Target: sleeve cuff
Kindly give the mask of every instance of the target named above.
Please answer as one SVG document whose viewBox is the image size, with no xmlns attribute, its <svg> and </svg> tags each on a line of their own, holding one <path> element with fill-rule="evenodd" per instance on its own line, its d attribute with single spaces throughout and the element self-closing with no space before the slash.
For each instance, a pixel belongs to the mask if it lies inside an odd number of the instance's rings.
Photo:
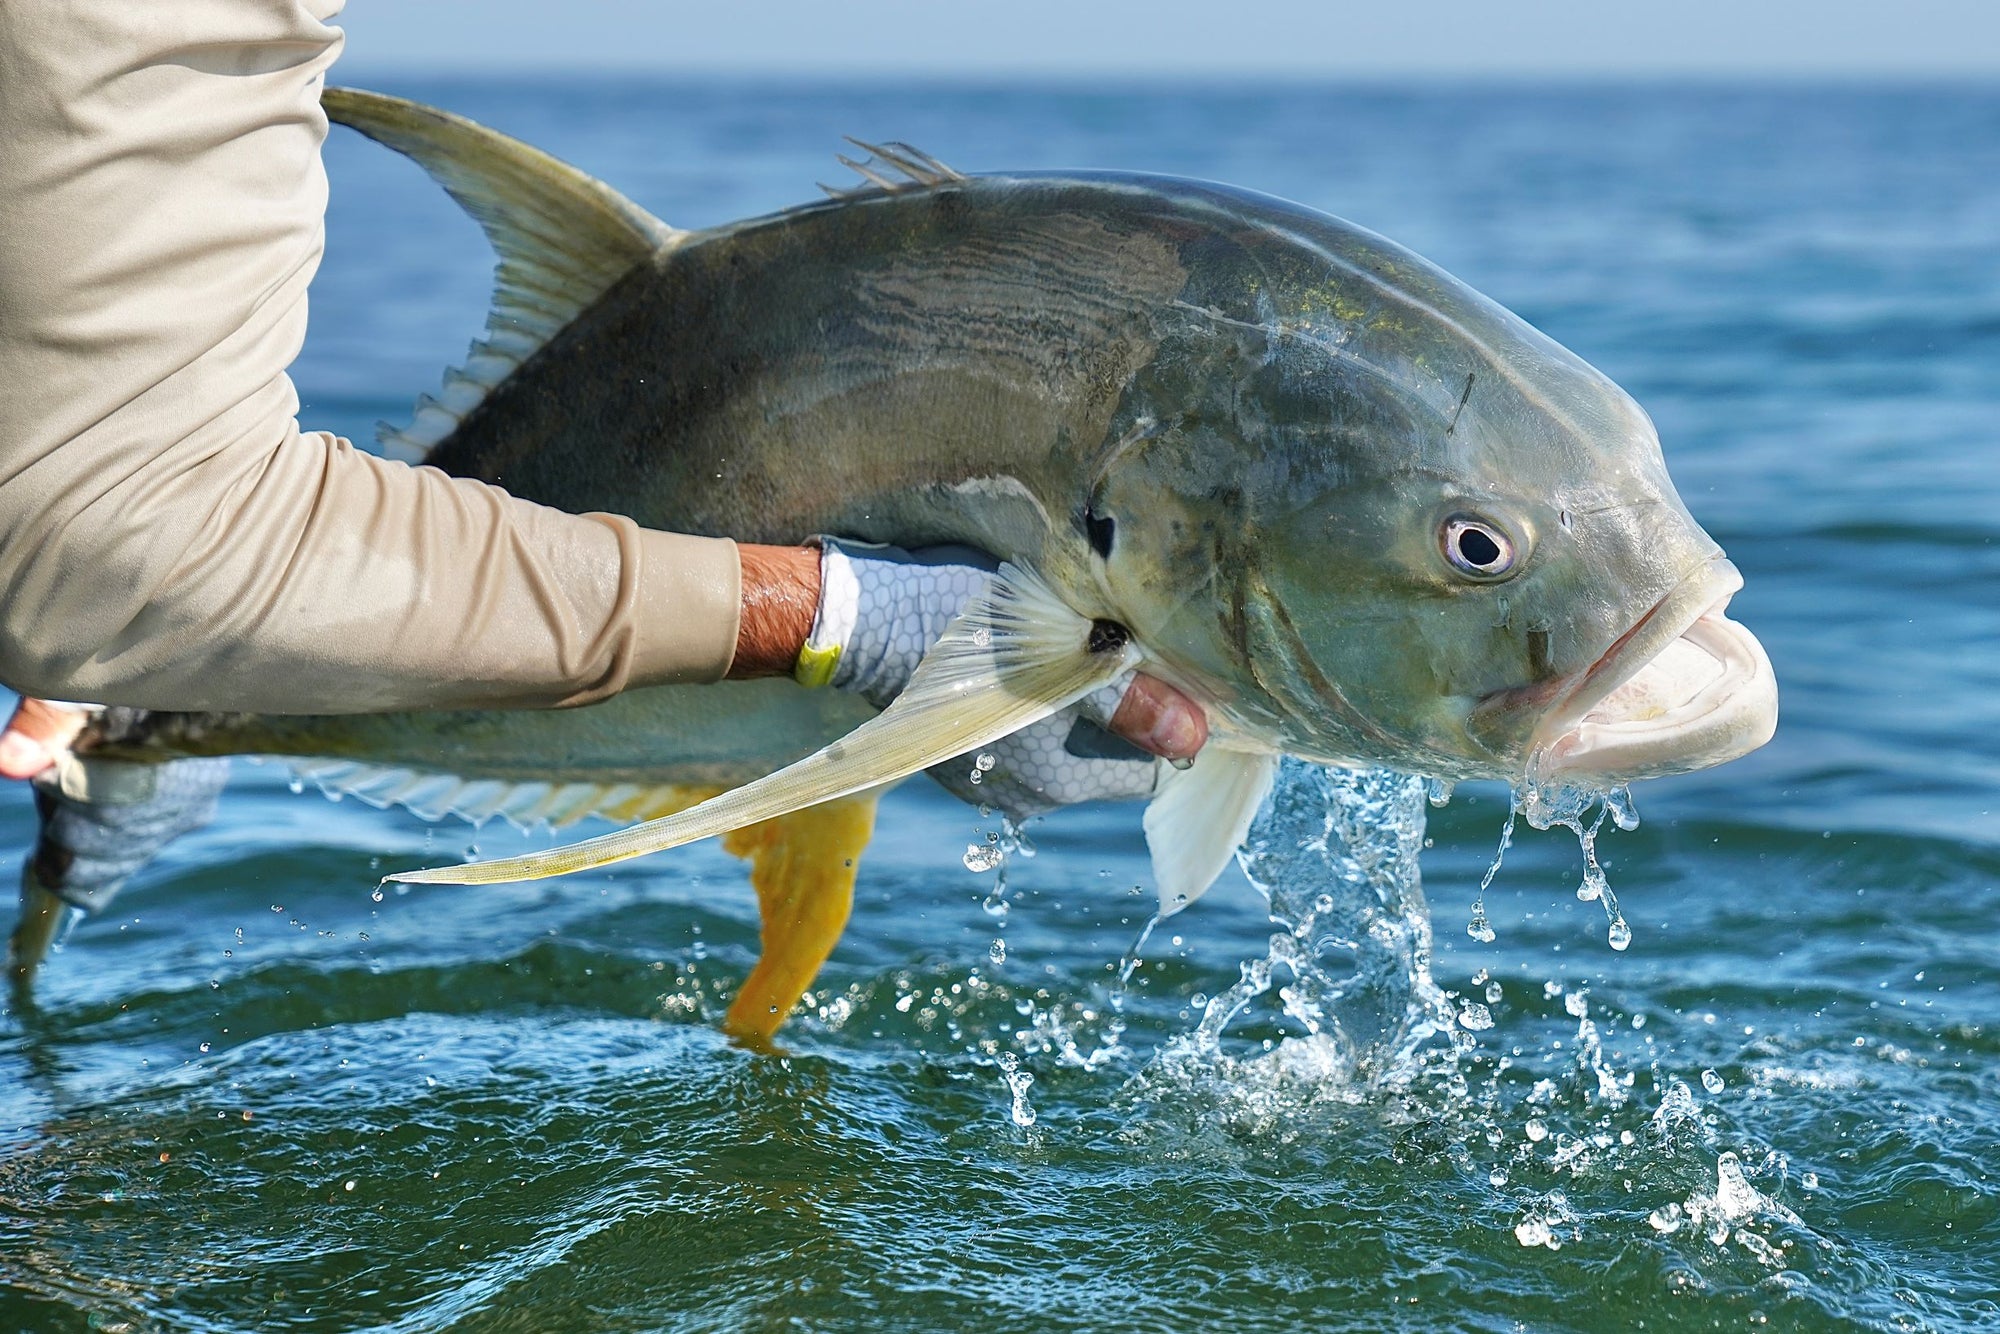
<svg viewBox="0 0 2000 1334">
<path fill-rule="evenodd" d="M 729 539 L 697 537 L 641 528 L 638 535 L 642 561 L 634 602 L 637 624 L 628 686 L 720 681 L 726 674 L 735 654 L 741 611 L 741 570 L 736 544 Z"/>
</svg>

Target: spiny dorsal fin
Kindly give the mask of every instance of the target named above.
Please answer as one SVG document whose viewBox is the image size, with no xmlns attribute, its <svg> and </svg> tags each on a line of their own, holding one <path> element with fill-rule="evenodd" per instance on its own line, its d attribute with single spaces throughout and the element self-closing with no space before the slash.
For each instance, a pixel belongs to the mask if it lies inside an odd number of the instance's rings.
<svg viewBox="0 0 2000 1334">
<path fill-rule="evenodd" d="M 858 187 L 838 188 L 821 183 L 820 188 L 832 198 L 846 198 L 875 189 L 895 193 L 966 180 L 965 176 L 936 158 L 907 144 L 893 141 L 882 145 L 871 144 L 845 135 L 848 142 L 870 155 L 866 160 L 857 161 L 844 154 L 836 154 L 836 160 L 860 175 L 867 184 Z"/>
<path fill-rule="evenodd" d="M 403 99 L 357 89 L 326 88 L 321 101 L 329 117 L 416 160 L 481 226 L 499 258 L 486 338 L 473 344 L 464 365 L 446 372 L 441 398 L 420 396 L 412 424 L 405 429 L 378 428 L 384 445 L 401 456 L 418 458 L 451 433 L 472 407 L 637 263 L 684 236 L 598 180 L 530 146 L 458 116 Z"/>
</svg>

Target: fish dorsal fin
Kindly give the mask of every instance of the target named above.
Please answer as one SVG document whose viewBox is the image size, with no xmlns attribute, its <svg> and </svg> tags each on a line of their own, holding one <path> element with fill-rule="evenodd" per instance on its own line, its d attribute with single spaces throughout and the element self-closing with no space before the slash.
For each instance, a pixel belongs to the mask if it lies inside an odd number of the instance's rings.
<svg viewBox="0 0 2000 1334">
<path fill-rule="evenodd" d="M 858 161 L 844 154 L 836 154 L 836 160 L 863 178 L 865 185 L 842 188 L 821 183 L 820 188 L 831 197 L 839 199 L 879 190 L 889 193 L 905 192 L 965 180 L 965 176 L 936 158 L 907 144 L 893 141 L 878 146 L 846 135 L 848 142 L 870 155 L 867 159 Z"/>
<path fill-rule="evenodd" d="M 548 878 L 660 851 L 886 784 L 1011 734 L 1065 707 L 1139 664 L 1142 654 L 1121 629 L 1080 616 L 1030 572 L 1003 564 L 991 591 L 968 606 L 927 653 L 904 690 L 882 713 L 826 747 L 774 773 L 675 815 L 545 853 L 392 875 L 387 880 L 415 883 L 482 884 Z"/>
<path fill-rule="evenodd" d="M 1242 843 L 1257 810 L 1271 788 L 1277 765 L 1276 756 L 1206 747 L 1188 770 L 1165 769 L 1161 788 L 1148 807 L 1143 820 L 1163 918 L 1181 910 L 1208 890 Z"/>
<path fill-rule="evenodd" d="M 282 762 L 334 799 L 351 796 L 378 809 L 397 805 L 432 823 L 453 815 L 477 826 L 497 816 L 522 829 L 563 828 L 591 815 L 620 824 L 660 818 L 715 796 L 717 787 L 698 785 L 485 780 L 460 778 L 446 773 L 341 760 L 289 758 Z"/>
<path fill-rule="evenodd" d="M 488 393 L 635 265 L 684 236 L 603 183 L 541 151 L 464 118 L 411 101 L 357 89 L 326 88 L 321 100 L 328 117 L 416 160 L 480 226 L 497 254 L 495 286 L 485 339 L 473 343 L 464 366 L 446 371 L 441 397 L 420 396 L 411 426 L 377 428 L 384 447 L 395 456 L 418 459 L 450 434 Z"/>
</svg>

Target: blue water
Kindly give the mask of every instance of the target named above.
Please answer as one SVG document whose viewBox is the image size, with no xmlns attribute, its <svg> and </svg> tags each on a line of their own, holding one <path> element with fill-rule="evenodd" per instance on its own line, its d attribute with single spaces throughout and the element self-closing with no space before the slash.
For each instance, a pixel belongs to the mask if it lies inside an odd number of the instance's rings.
<svg viewBox="0 0 2000 1334">
<path fill-rule="evenodd" d="M 1011 863 L 1004 918 L 958 858 L 988 823 L 919 784 L 888 798 L 847 937 L 776 1056 L 732 1047 L 712 1027 L 755 951 L 755 908 L 737 865 L 704 847 L 560 884 L 369 898 L 377 869 L 532 841 L 291 794 L 281 773 L 246 767 L 217 824 L 175 846 L 46 970 L 37 1013 L 0 1015 L 0 1326 L 38 1329 L 547 1328 L 1972 1329 L 2000 1326 L 2000 886 L 2000 89 L 1647 88 L 1550 91 L 756 86 L 397 79 L 379 85 L 484 119 L 599 174 L 675 225 L 714 223 L 812 198 L 842 134 L 913 141 L 964 170 L 1095 165 L 1218 178 L 1304 201 L 1395 237 L 1511 307 L 1619 379 L 1654 415 L 1682 494 L 1748 579 L 1732 610 L 1767 644 L 1784 693 L 1777 740 L 1741 763 L 1637 789 L 1644 825 L 1601 844 L 1635 941 L 1613 954 L 1598 904 L 1578 902 L 1575 840 L 1525 832 L 1487 896 L 1492 945 L 1463 930 L 1506 807 L 1504 791 L 1469 787 L 1431 817 L 1425 863 L 1440 985 L 1491 1010 L 1447 1079 L 1370 1093 L 1332 1077 L 1272 995 L 1239 1019 L 1223 1066 L 1162 1056 L 1268 946 L 1264 904 L 1238 876 L 1155 934 L 1116 1011 L 1115 971 L 1150 909 L 1136 807 L 1067 811 L 1034 827 L 1039 856 Z M 298 376 L 307 424 L 364 437 L 434 383 L 482 322 L 488 261 L 477 233 L 410 164 L 336 130 L 328 249 Z M 24 848 L 34 823 L 24 791 L 0 791 L 0 843 Z"/>
</svg>

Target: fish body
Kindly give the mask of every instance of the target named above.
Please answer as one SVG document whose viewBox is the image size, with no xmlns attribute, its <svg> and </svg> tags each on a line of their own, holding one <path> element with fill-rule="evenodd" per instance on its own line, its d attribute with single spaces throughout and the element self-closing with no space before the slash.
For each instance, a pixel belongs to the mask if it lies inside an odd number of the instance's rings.
<svg viewBox="0 0 2000 1334">
<path fill-rule="evenodd" d="M 490 335 L 409 430 L 384 436 L 429 463 L 568 510 L 614 510 L 661 529 L 784 544 L 823 534 L 908 546 L 962 542 L 1009 562 L 1000 595 L 967 617 L 1014 617 L 998 640 L 977 626 L 940 646 L 899 704 L 872 722 L 857 703 L 781 681 L 640 689 L 593 708 L 554 714 L 429 714 L 349 719 L 111 718 L 94 734 L 103 755 L 260 751 L 483 781 L 482 807 L 540 819 L 590 809 L 492 795 L 511 783 L 733 788 L 790 764 L 727 810 L 679 815 L 671 839 L 619 843 L 621 857 L 867 789 L 1018 727 L 1131 664 L 1175 684 L 1208 710 L 1214 741 L 1189 778 L 1168 777 L 1148 825 L 1169 911 L 1200 893 L 1229 854 L 1279 753 L 1456 778 L 1555 779 L 1601 785 L 1714 764 L 1762 743 L 1775 724 L 1775 686 L 1757 641 L 1721 613 L 1741 580 L 1674 493 L 1651 422 L 1628 394 L 1578 357 L 1434 265 L 1363 228 L 1279 199 L 1205 182 L 1095 171 L 964 176 L 898 145 L 862 168 L 873 185 L 775 215 L 692 233 L 669 228 L 599 183 L 472 123 L 374 94 L 329 90 L 329 113 L 419 160 L 481 221 L 503 259 Z"/>
</svg>

